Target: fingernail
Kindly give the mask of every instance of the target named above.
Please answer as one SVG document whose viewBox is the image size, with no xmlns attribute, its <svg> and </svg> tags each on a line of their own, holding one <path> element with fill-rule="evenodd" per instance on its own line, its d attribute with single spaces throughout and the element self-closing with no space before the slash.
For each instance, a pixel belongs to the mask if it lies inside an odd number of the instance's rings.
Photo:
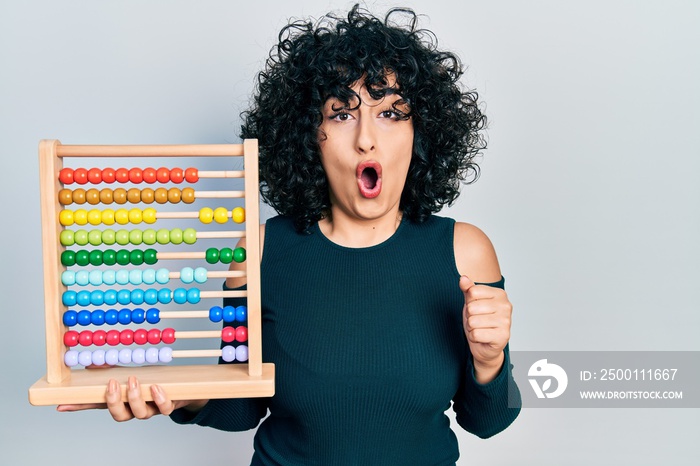
<svg viewBox="0 0 700 466">
<path fill-rule="evenodd" d="M 159 386 L 155 385 L 154 384 L 151 388 L 153 397 L 156 402 L 161 404 L 164 400 L 164 395 L 162 390 Z"/>
<path fill-rule="evenodd" d="M 115 379 L 110 379 L 108 383 L 108 389 L 109 393 L 113 394 L 117 392 L 118 388 L 118 385 Z"/>
<path fill-rule="evenodd" d="M 129 377 L 129 384 L 130 390 L 136 390 L 138 385 L 137 379 L 134 377 Z"/>
</svg>

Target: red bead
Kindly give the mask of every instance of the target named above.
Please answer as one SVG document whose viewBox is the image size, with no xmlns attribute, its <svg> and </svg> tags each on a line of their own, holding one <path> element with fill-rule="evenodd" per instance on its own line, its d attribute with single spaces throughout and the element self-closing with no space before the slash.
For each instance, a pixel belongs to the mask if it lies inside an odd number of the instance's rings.
<svg viewBox="0 0 700 466">
<path fill-rule="evenodd" d="M 60 170 L 59 175 L 59 181 L 65 185 L 69 185 L 73 183 L 74 181 L 74 174 L 73 169 L 69 168 L 64 168 Z"/>
<path fill-rule="evenodd" d="M 185 172 L 185 179 L 190 183 L 195 183 L 199 180 L 198 171 L 196 168 L 187 168 Z"/>
<path fill-rule="evenodd" d="M 110 346 L 115 346 L 119 344 L 120 338 L 120 332 L 117 330 L 111 330 L 107 332 L 106 337 L 106 343 Z"/>
<path fill-rule="evenodd" d="M 147 330 L 143 329 L 137 329 L 134 333 L 134 343 L 138 345 L 143 345 L 147 343 L 148 341 L 148 334 Z"/>
<path fill-rule="evenodd" d="M 129 180 L 129 173 L 128 169 L 124 168 L 120 168 L 116 170 L 115 174 L 115 178 L 118 183 L 127 183 Z"/>
<path fill-rule="evenodd" d="M 132 183 L 137 184 L 142 182 L 143 180 L 143 173 L 141 169 L 139 168 L 131 168 L 129 171 L 129 179 Z"/>
<path fill-rule="evenodd" d="M 222 332 L 221 337 L 224 342 L 229 343 L 235 340 L 235 333 L 236 333 L 234 328 L 230 326 L 227 326 L 222 329 Z"/>
<path fill-rule="evenodd" d="M 160 330 L 156 329 L 152 329 L 148 331 L 148 341 L 149 343 L 154 345 L 160 343 L 161 339 L 161 334 Z"/>
<path fill-rule="evenodd" d="M 63 338 L 64 344 L 68 347 L 72 347 L 77 346 L 79 338 L 79 334 L 77 331 L 71 330 L 72 331 L 67 331 L 64 335 L 64 340 Z"/>
<path fill-rule="evenodd" d="M 156 169 L 152 168 L 153 167 L 150 167 L 143 169 L 143 181 L 149 184 L 154 184 L 157 180 L 157 176 Z"/>
<path fill-rule="evenodd" d="M 134 340 L 134 334 L 133 330 L 127 329 L 121 331 L 120 336 L 120 343 L 124 345 L 129 345 L 133 344 Z"/>
<path fill-rule="evenodd" d="M 88 181 L 88 171 L 84 168 L 79 168 L 74 170 L 73 177 L 75 183 L 82 185 L 86 184 Z"/>
<path fill-rule="evenodd" d="M 170 181 L 170 171 L 167 167 L 162 167 L 157 169 L 156 174 L 156 178 L 158 182 L 162 184 L 166 183 Z"/>
<path fill-rule="evenodd" d="M 247 327 L 244 326 L 240 326 L 236 328 L 236 341 L 241 342 L 246 342 L 248 338 Z"/>
<path fill-rule="evenodd" d="M 182 182 L 185 178 L 185 173 L 183 169 L 179 168 L 173 168 L 170 172 L 169 176 L 171 181 L 177 184 L 182 183 Z"/>
<path fill-rule="evenodd" d="M 175 330 L 172 328 L 166 328 L 162 330 L 161 338 L 162 342 L 166 344 L 171 344 L 176 341 L 175 340 Z"/>
<path fill-rule="evenodd" d="M 110 184 L 114 182 L 116 178 L 116 171 L 112 168 L 104 168 L 102 171 L 101 178 L 102 176 L 102 181 L 106 183 L 110 183 Z"/>
<path fill-rule="evenodd" d="M 106 332 L 102 330 L 97 330 L 93 332 L 92 343 L 93 345 L 98 346 L 103 346 L 106 342 Z"/>
<path fill-rule="evenodd" d="M 80 332 L 79 337 L 79 344 L 82 346 L 89 346 L 92 344 L 93 338 L 93 332 L 89 330 L 85 330 Z"/>
<path fill-rule="evenodd" d="M 87 171 L 87 176 L 89 183 L 94 184 L 100 184 L 102 181 L 102 170 L 98 168 L 92 168 Z"/>
</svg>

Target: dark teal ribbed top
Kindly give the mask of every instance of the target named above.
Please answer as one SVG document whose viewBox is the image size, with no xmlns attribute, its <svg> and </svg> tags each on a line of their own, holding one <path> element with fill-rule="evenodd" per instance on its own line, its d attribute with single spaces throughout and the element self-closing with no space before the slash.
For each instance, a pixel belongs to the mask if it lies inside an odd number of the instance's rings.
<svg viewBox="0 0 700 466">
<path fill-rule="evenodd" d="M 226 430 L 241 430 L 254 427 L 269 410 L 256 435 L 254 465 L 453 465 L 459 456 L 457 441 L 445 412 L 453 402 L 459 424 L 483 438 L 494 434 L 508 426 L 517 415 L 518 409 L 508 409 L 509 365 L 491 384 L 479 385 L 474 379 L 462 322 L 463 294 L 459 288 L 453 249 L 454 220 L 434 216 L 420 225 L 404 220 L 393 236 L 381 244 L 366 248 L 345 248 L 329 241 L 315 225 L 309 234 L 296 233 L 290 218 L 276 217 L 267 222 L 261 277 L 263 316 L 263 359 L 276 365 L 276 395 L 268 400 L 213 400 L 192 420 L 180 412 L 172 417 L 178 422 L 193 422 Z M 503 281 L 490 285 L 503 287 Z"/>
</svg>

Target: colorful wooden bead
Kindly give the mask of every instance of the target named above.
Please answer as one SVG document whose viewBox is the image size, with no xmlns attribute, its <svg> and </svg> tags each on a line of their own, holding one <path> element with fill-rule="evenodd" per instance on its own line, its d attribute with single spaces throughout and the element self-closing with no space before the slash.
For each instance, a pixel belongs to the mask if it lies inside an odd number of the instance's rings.
<svg viewBox="0 0 700 466">
<path fill-rule="evenodd" d="M 118 323 L 118 311 L 115 309 L 110 309 L 106 311 L 105 312 L 105 323 L 108 325 L 114 325 Z M 108 335 L 109 337 L 109 333 L 108 331 Z"/>
<path fill-rule="evenodd" d="M 235 337 L 236 341 L 241 342 L 246 342 L 248 338 L 248 334 L 247 327 L 243 326 L 239 326 L 238 328 L 237 326 L 235 333 Z"/>
<path fill-rule="evenodd" d="M 111 245 L 115 244 L 116 240 L 116 233 L 114 230 L 110 229 L 104 229 L 106 230 L 102 230 L 101 236 L 103 244 L 107 245 Z"/>
<path fill-rule="evenodd" d="M 115 222 L 120 225 L 126 225 L 129 221 L 129 211 L 126 209 L 122 209 L 115 210 L 114 218 L 115 216 Z"/>
<path fill-rule="evenodd" d="M 116 264 L 117 263 L 116 256 L 116 251 L 112 249 L 107 249 L 105 250 L 104 250 L 102 255 L 103 263 L 108 266 L 112 266 Z M 103 238 L 104 240 L 104 235 Z"/>
<path fill-rule="evenodd" d="M 127 348 L 122 348 L 124 349 L 119 350 L 118 359 L 120 364 L 130 364 L 132 361 L 132 353 L 131 349 Z"/>
<path fill-rule="evenodd" d="M 59 181 L 65 185 L 69 185 L 73 183 L 73 169 L 69 168 L 64 168 L 59 171 Z"/>
<path fill-rule="evenodd" d="M 170 241 L 170 232 L 168 229 L 162 228 L 157 231 L 156 236 L 156 240 L 159 244 L 164 245 L 169 243 Z"/>
<path fill-rule="evenodd" d="M 77 265 L 83 267 L 88 265 L 89 263 L 89 252 L 84 250 L 78 250 L 80 251 L 76 251 L 75 259 Z"/>
<path fill-rule="evenodd" d="M 105 204 L 109 204 L 113 203 L 114 199 L 113 194 L 113 190 L 109 188 L 104 188 L 100 190 L 99 198 L 101 203 Z"/>
<path fill-rule="evenodd" d="M 208 248 L 205 252 L 205 260 L 210 264 L 215 264 L 218 262 L 219 258 L 219 250 L 215 248 Z"/>
<path fill-rule="evenodd" d="M 180 280 L 184 283 L 188 284 L 193 282 L 194 280 L 194 269 L 190 267 L 185 267 L 181 269 L 180 274 Z"/>
<path fill-rule="evenodd" d="M 156 174 L 156 179 L 160 184 L 164 184 L 170 181 L 170 170 L 165 167 L 161 167 L 157 169 Z"/>
<path fill-rule="evenodd" d="M 131 264 L 138 266 L 144 263 L 144 255 L 143 251 L 138 249 L 135 249 L 130 252 L 130 260 Z"/>
<path fill-rule="evenodd" d="M 74 239 L 76 244 L 82 246 L 84 246 L 88 244 L 88 233 L 86 230 L 80 229 L 81 230 L 76 230 L 74 233 Z"/>
<path fill-rule="evenodd" d="M 232 362 L 236 360 L 236 352 L 234 347 L 230 345 L 227 345 L 222 348 L 222 355 L 221 357 L 223 361 L 228 362 Z"/>
<path fill-rule="evenodd" d="M 103 330 L 97 330 L 93 332 L 93 345 L 98 346 L 104 346 L 106 343 L 106 332 Z"/>
<path fill-rule="evenodd" d="M 92 365 L 99 366 L 105 365 L 106 361 L 106 351 L 102 350 L 103 349 L 97 349 L 99 350 L 95 350 L 92 354 Z"/>
<path fill-rule="evenodd" d="M 140 189 L 136 188 L 130 188 L 127 192 L 127 200 L 129 203 L 136 204 L 141 202 L 141 193 Z"/>
<path fill-rule="evenodd" d="M 245 345 L 238 345 L 235 350 L 236 354 L 236 360 L 240 362 L 245 362 L 247 361 L 249 356 L 248 347 Z"/>
<path fill-rule="evenodd" d="M 137 329 L 134 333 L 134 343 L 138 345 L 143 345 L 147 343 L 148 341 L 148 333 L 146 329 Z"/>
<path fill-rule="evenodd" d="M 143 234 L 142 230 L 136 229 L 129 231 L 129 242 L 134 245 L 138 245 L 142 244 L 143 240 Z"/>
<path fill-rule="evenodd" d="M 168 197 L 168 192 L 166 188 L 157 188 L 154 193 L 154 198 L 155 202 L 159 204 L 163 204 L 167 203 Z"/>
<path fill-rule="evenodd" d="M 176 204 L 180 202 L 181 198 L 181 190 L 177 188 L 170 188 L 167 193 L 168 201 L 173 204 Z"/>
<path fill-rule="evenodd" d="M 158 356 L 159 350 L 158 352 L 158 348 L 150 348 L 146 349 L 146 361 L 150 364 L 154 364 L 159 362 Z"/>
<path fill-rule="evenodd" d="M 157 180 L 157 174 L 156 169 L 151 167 L 148 167 L 143 169 L 142 177 L 144 182 L 150 184 L 154 184 Z"/>
<path fill-rule="evenodd" d="M 159 310 L 155 308 L 151 308 L 146 311 L 146 319 L 149 324 L 155 324 L 159 322 L 160 320 L 159 314 Z"/>
<path fill-rule="evenodd" d="M 88 258 L 90 265 L 97 266 L 102 265 L 104 262 L 104 253 L 100 250 L 91 250 L 88 255 Z"/>
<path fill-rule="evenodd" d="M 90 245 L 94 246 L 98 246 L 102 244 L 102 231 L 100 230 L 90 230 L 88 233 L 88 241 Z"/>
<path fill-rule="evenodd" d="M 233 251 L 231 248 L 225 247 L 220 250 L 219 254 L 219 258 L 220 262 L 226 264 L 230 264 L 233 260 Z"/>
<path fill-rule="evenodd" d="M 247 307 L 242 305 L 241 306 L 237 306 L 235 310 L 235 320 L 239 322 L 246 322 L 247 318 Z"/>
<path fill-rule="evenodd" d="M 113 191 L 113 197 L 114 203 L 122 205 L 126 203 L 127 201 L 127 191 L 123 188 L 118 188 Z"/>
<path fill-rule="evenodd" d="M 227 209 L 222 207 L 217 207 L 213 212 L 213 218 L 216 223 L 223 224 L 227 222 L 228 220 L 228 213 Z"/>
<path fill-rule="evenodd" d="M 146 224 L 151 224 L 155 223 L 156 219 L 156 210 L 152 208 L 147 208 L 143 210 L 142 217 L 143 222 L 148 223 Z"/>
<path fill-rule="evenodd" d="M 185 243 L 190 245 L 195 243 L 197 239 L 196 234 L 196 230 L 193 228 L 186 228 L 183 232 L 183 240 Z"/>
<path fill-rule="evenodd" d="M 79 352 L 75 350 L 70 350 L 65 353 L 64 358 L 64 363 L 69 367 L 73 367 L 78 365 L 78 356 Z"/>
<path fill-rule="evenodd" d="M 166 363 L 167 363 L 171 362 L 173 358 L 172 353 L 172 348 L 167 347 L 163 347 L 159 349 L 159 353 L 158 358 L 159 358 L 159 362 Z"/>
<path fill-rule="evenodd" d="M 114 183 L 116 179 L 116 171 L 112 168 L 107 167 L 109 168 L 106 168 L 102 169 L 102 181 L 109 184 Z"/>
<path fill-rule="evenodd" d="M 76 264 L 75 256 L 75 252 L 68 250 L 61 253 L 61 264 L 68 267 L 72 266 Z"/>
<path fill-rule="evenodd" d="M 133 224 L 138 224 L 142 222 L 143 218 L 143 212 L 141 209 L 135 208 L 129 210 L 129 222 Z"/>
<path fill-rule="evenodd" d="M 210 207 L 205 207 L 199 210 L 199 221 L 205 224 L 208 224 L 212 222 L 214 213 L 213 209 L 209 208 Z"/>
<path fill-rule="evenodd" d="M 78 184 L 83 185 L 87 183 L 88 181 L 87 170 L 84 168 L 78 168 L 74 170 L 73 175 L 73 181 Z"/>
<path fill-rule="evenodd" d="M 86 192 L 83 188 L 78 188 L 73 191 L 72 198 L 74 203 L 80 205 L 84 204 L 86 201 Z"/>
<path fill-rule="evenodd" d="M 90 184 L 100 184 L 102 181 L 102 170 L 98 168 L 92 168 L 87 171 L 87 178 Z"/>
<path fill-rule="evenodd" d="M 188 187 L 183 189 L 182 188 L 181 198 L 183 203 L 190 204 L 194 202 L 195 198 L 195 192 L 193 188 Z"/>
<path fill-rule="evenodd" d="M 68 331 L 64 334 L 64 336 L 63 341 L 65 346 L 69 347 L 73 347 L 78 345 L 79 336 L 79 332 L 72 330 Z"/>
<path fill-rule="evenodd" d="M 146 312 L 141 308 L 135 308 L 134 310 L 133 308 L 131 315 L 132 323 L 137 324 L 141 324 L 145 322 L 146 318 Z"/>
<path fill-rule="evenodd" d="M 243 223 L 245 220 L 245 210 L 241 207 L 237 207 L 232 210 L 232 220 L 236 223 Z"/>
<path fill-rule="evenodd" d="M 74 232 L 71 230 L 62 230 L 59 236 L 59 240 L 61 245 L 66 246 L 70 246 L 74 244 L 75 243 L 74 238 Z"/>
<path fill-rule="evenodd" d="M 233 252 L 233 260 L 237 263 L 241 263 L 245 261 L 246 259 L 246 251 L 244 248 L 240 247 L 236 247 Z"/>
<path fill-rule="evenodd" d="M 95 225 L 93 226 L 100 225 L 102 222 L 102 213 L 100 210 L 96 209 L 91 209 L 87 214 L 87 220 L 90 225 Z"/>
<path fill-rule="evenodd" d="M 110 349 L 105 352 L 105 364 L 111 366 L 117 365 L 119 361 L 119 351 L 115 349 Z"/>
<path fill-rule="evenodd" d="M 63 226 L 70 226 L 74 224 L 74 216 L 73 211 L 63 209 L 59 214 L 59 223 Z"/>
<path fill-rule="evenodd" d="M 189 183 L 196 183 L 199 179 L 198 170 L 195 168 L 190 167 L 192 168 L 187 168 L 185 171 L 185 180 Z M 171 173 L 171 177 L 172 179 L 172 175 Z"/>
<path fill-rule="evenodd" d="M 141 348 L 135 348 L 132 352 L 131 356 L 132 362 L 132 363 L 140 365 L 146 363 L 145 349 Z"/>
<path fill-rule="evenodd" d="M 175 330 L 172 328 L 165 328 L 161 333 L 161 341 L 166 344 L 172 344 L 175 340 Z"/>
<path fill-rule="evenodd" d="M 169 174 L 170 180 L 171 181 L 176 184 L 180 184 L 185 178 L 185 173 L 183 169 L 179 168 L 174 168 L 172 169 L 171 169 Z"/>
<path fill-rule="evenodd" d="M 143 231 L 142 238 L 143 243 L 148 245 L 152 245 L 156 243 L 157 239 L 157 234 L 155 230 L 153 229 L 147 229 Z"/>
<path fill-rule="evenodd" d="M 141 192 L 141 202 L 142 202 L 146 204 L 150 204 L 154 202 L 155 196 L 155 192 L 153 189 L 149 188 L 144 188 Z"/>
<path fill-rule="evenodd" d="M 201 267 L 197 267 L 194 271 L 194 275 L 193 276 L 194 280 L 198 283 L 205 283 L 207 280 L 207 271 L 205 268 Z"/>
<path fill-rule="evenodd" d="M 92 189 L 87 190 L 85 196 L 86 202 L 91 205 L 96 205 L 100 203 L 100 191 L 94 188 L 90 188 Z"/>
<path fill-rule="evenodd" d="M 73 220 L 75 224 L 80 225 L 82 226 L 87 224 L 88 222 L 88 211 L 85 209 L 78 209 L 73 212 Z"/>
<path fill-rule="evenodd" d="M 144 257 L 144 262 L 148 265 L 152 265 L 156 263 L 157 263 L 157 251 L 154 249 L 150 248 L 145 250 L 144 249 L 143 259 Z"/>
<path fill-rule="evenodd" d="M 150 329 L 148 332 L 148 342 L 153 345 L 158 344 L 161 342 L 161 334 L 160 330 L 156 329 Z"/>
<path fill-rule="evenodd" d="M 214 306 L 210 308 L 209 313 L 209 318 L 211 322 L 221 322 L 221 321 L 223 317 L 223 310 L 224 309 L 219 306 Z M 65 314 L 64 316 L 64 323 L 65 321 Z"/>
<path fill-rule="evenodd" d="M 61 189 L 58 194 L 58 200 L 61 205 L 69 205 L 73 203 L 73 199 L 72 192 L 70 189 Z"/>
<path fill-rule="evenodd" d="M 178 228 L 173 228 L 175 229 L 170 230 L 170 242 L 173 244 L 181 244 L 183 241 L 183 233 L 182 229 Z"/>
<path fill-rule="evenodd" d="M 234 328 L 230 326 L 227 326 L 222 329 L 221 336 L 221 340 L 227 343 L 233 342 L 234 341 L 236 336 L 236 332 Z"/>
<path fill-rule="evenodd" d="M 128 173 L 129 175 L 129 180 L 131 183 L 138 184 L 142 182 L 143 180 L 143 171 L 139 168 L 135 167 L 130 169 Z"/>
<path fill-rule="evenodd" d="M 62 321 L 65 326 L 70 327 L 75 326 L 77 323 L 77 312 L 73 310 L 68 310 L 63 314 L 62 319 Z"/>
</svg>

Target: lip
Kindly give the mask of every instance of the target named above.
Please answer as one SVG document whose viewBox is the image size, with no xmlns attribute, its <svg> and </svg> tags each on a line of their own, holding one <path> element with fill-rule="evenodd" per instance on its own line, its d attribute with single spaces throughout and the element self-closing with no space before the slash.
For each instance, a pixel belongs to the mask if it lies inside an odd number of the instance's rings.
<svg viewBox="0 0 700 466">
<path fill-rule="evenodd" d="M 381 193 L 382 185 L 382 167 L 380 163 L 374 160 L 368 160 L 360 163 L 356 169 L 356 174 L 357 182 L 360 193 L 364 198 L 371 199 L 376 198 Z"/>
</svg>

